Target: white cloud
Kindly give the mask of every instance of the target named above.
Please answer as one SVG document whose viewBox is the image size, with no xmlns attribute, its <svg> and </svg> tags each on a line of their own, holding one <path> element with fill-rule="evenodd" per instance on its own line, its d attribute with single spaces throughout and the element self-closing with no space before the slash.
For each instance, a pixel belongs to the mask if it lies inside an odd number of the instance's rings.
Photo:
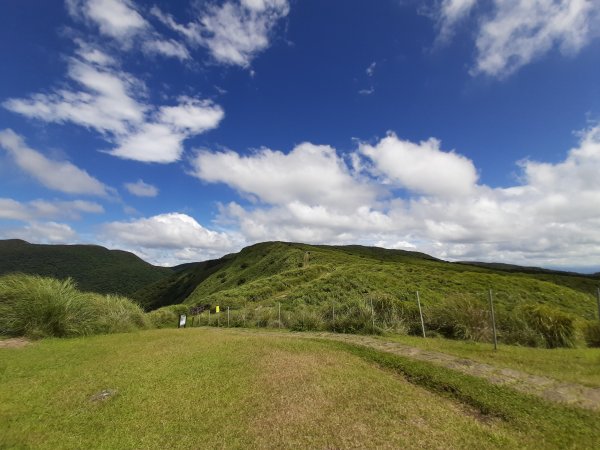
<svg viewBox="0 0 600 450">
<path fill-rule="evenodd" d="M 438 23 L 439 31 L 437 42 L 438 44 L 446 42 L 450 39 L 454 33 L 455 28 L 463 19 L 467 17 L 476 4 L 478 0 L 442 0 L 439 6 L 436 17 Z"/>
<path fill-rule="evenodd" d="M 339 208 L 351 208 L 372 203 L 376 195 L 376 188 L 354 179 L 343 161 L 332 147 L 304 143 L 297 146 L 288 154 L 264 148 L 249 156 L 241 156 L 233 151 L 213 152 L 206 150 L 199 151 L 192 162 L 195 176 L 207 182 L 227 184 L 238 191 L 258 197 L 261 201 L 279 205 L 297 201 L 310 205 L 327 205 Z"/>
<path fill-rule="evenodd" d="M 113 222 L 105 224 L 102 228 L 102 233 L 111 244 L 121 248 L 130 249 L 146 259 L 161 264 L 174 264 L 186 260 L 200 260 L 220 256 L 235 249 L 240 249 L 235 236 L 222 232 L 213 231 L 202 226 L 193 218 L 188 215 L 180 213 L 167 213 L 147 218 L 143 218 L 126 222 Z"/>
<path fill-rule="evenodd" d="M 206 163 L 206 177 L 199 171 L 195 174 L 206 181 L 224 182 L 244 194 L 258 196 L 263 203 L 244 205 L 234 202 L 221 206 L 219 220 L 227 226 L 237 228 L 248 243 L 275 239 L 319 243 L 358 243 L 396 248 L 414 248 L 446 259 L 473 259 L 559 267 L 597 267 L 600 256 L 600 208 L 600 176 L 600 125 L 585 132 L 578 146 L 570 151 L 564 161 L 554 164 L 529 161 L 521 162 L 522 184 L 500 188 L 493 188 L 477 183 L 476 171 L 471 161 L 455 153 L 442 152 L 437 140 L 411 143 L 390 135 L 374 145 L 361 144 L 353 159 L 361 158 L 354 172 L 329 148 L 327 157 L 337 162 L 335 169 L 330 168 L 300 187 L 298 181 L 302 177 L 286 166 L 290 155 L 264 150 L 246 159 L 231 152 L 200 155 L 199 164 Z M 315 179 L 335 177 L 337 172 L 349 177 L 348 188 L 342 188 L 335 182 L 327 187 L 346 194 L 346 199 L 321 193 Z M 406 189 L 405 198 L 396 198 L 384 190 L 380 179 L 364 178 L 375 169 Z M 294 163 L 300 173 L 305 166 L 323 165 L 317 157 L 312 163 Z M 238 165 L 257 173 L 256 179 L 248 178 Z M 366 202 L 352 200 L 361 188 Z M 425 164 L 415 166 L 412 162 L 420 153 Z M 224 167 L 230 167 L 231 175 L 224 174 Z M 283 176 L 290 170 L 291 177 Z"/>
<path fill-rule="evenodd" d="M 51 94 L 35 94 L 25 99 L 10 99 L 4 102 L 3 106 L 9 110 L 26 116 L 49 122 L 63 123 L 70 122 L 93 129 L 101 133 L 126 134 L 131 127 L 143 122 L 147 106 L 138 103 L 130 94 L 136 84 L 135 80 L 126 74 L 109 68 L 96 66 L 73 58 L 69 64 L 69 77 L 83 89 L 79 91 L 60 89 Z"/>
<path fill-rule="evenodd" d="M 145 183 L 143 180 L 140 179 L 134 183 L 125 183 L 126 189 L 132 194 L 136 196 L 143 197 L 156 197 L 159 191 L 158 188 L 150 184 Z"/>
<path fill-rule="evenodd" d="M 32 243 L 49 243 L 53 244 L 64 243 L 72 243 L 79 239 L 77 234 L 69 225 L 55 222 L 33 222 L 19 228 L 0 228 L 0 237 L 4 239 L 22 239 Z"/>
<path fill-rule="evenodd" d="M 495 0 L 495 12 L 481 24 L 476 43 L 478 54 L 473 73 L 481 73 L 494 76 L 506 76 L 539 57 L 553 48 L 557 48 L 564 54 L 575 54 L 589 42 L 600 25 L 600 4 L 594 0 Z"/>
<path fill-rule="evenodd" d="M 433 138 L 416 144 L 409 141 L 401 140 L 395 134 L 390 134 L 376 145 L 361 144 L 359 149 L 360 153 L 366 156 L 373 162 L 374 173 L 383 175 L 389 183 L 396 184 L 413 192 L 441 196 L 467 195 L 472 191 L 477 181 L 477 172 L 472 162 L 463 156 L 452 152 L 445 152 L 440 149 L 440 142 Z"/>
<path fill-rule="evenodd" d="M 53 219 L 60 218 L 79 219 L 82 213 L 93 213 L 98 214 L 104 212 L 104 208 L 98 203 L 83 200 L 61 201 L 56 200 L 52 201 L 38 199 L 26 203 L 22 203 L 10 198 L 0 198 L 0 219 L 26 221 L 30 221 L 42 219 Z"/>
<path fill-rule="evenodd" d="M 217 127 L 224 116 L 223 108 L 208 101 L 189 97 L 182 97 L 176 106 L 154 106 L 144 103 L 142 99 L 137 99 L 133 92 L 145 90 L 143 83 L 128 74 L 114 68 L 86 62 L 72 57 L 69 63 L 69 76 L 82 90 L 72 90 L 62 89 L 50 94 L 36 94 L 24 99 L 10 99 L 2 103 L 4 107 L 19 114 L 49 122 L 62 123 L 69 122 L 92 129 L 102 134 L 106 140 L 115 145 L 106 152 L 122 158 L 148 162 L 169 163 L 179 160 L 183 151 L 183 140 Z"/>
<path fill-rule="evenodd" d="M 0 146 L 6 150 L 20 168 L 48 188 L 69 194 L 84 194 L 102 196 L 108 196 L 110 189 L 85 171 L 66 161 L 55 161 L 49 159 L 39 152 L 28 147 L 22 138 L 11 130 L 0 131 Z"/>
<path fill-rule="evenodd" d="M 270 36 L 277 23 L 289 13 L 289 4 L 287 0 L 243 0 L 239 1 L 227 1 L 218 6 L 214 4 L 209 4 L 199 17 L 198 21 L 185 25 L 178 24 L 171 15 L 163 13 L 155 6 L 150 12 L 167 26 L 183 35 L 193 45 L 200 45 L 206 48 L 217 62 L 226 64 L 247 67 L 258 53 L 266 49 L 270 44 Z"/>
<path fill-rule="evenodd" d="M 372 62 L 367 68 L 366 70 L 366 74 L 370 77 L 371 77 L 374 75 L 377 64 L 376 62 Z"/>
<path fill-rule="evenodd" d="M 555 48 L 568 55 L 575 54 L 599 34 L 600 24 L 600 3 L 595 0 L 492 0 L 490 11 L 479 18 L 477 24 L 476 41 L 477 55 L 475 64 L 471 71 L 473 75 L 483 74 L 502 78 L 510 75 L 523 66 L 539 58 Z M 451 39 L 457 27 L 471 12 L 477 4 L 477 0 L 442 0 L 436 12 L 433 16 L 438 24 L 439 31 L 436 43 L 444 43 Z"/>
<path fill-rule="evenodd" d="M 375 91 L 376 90 L 372 87 L 367 89 L 362 89 L 358 91 L 359 94 L 364 95 L 370 95 L 374 93 Z"/>
<path fill-rule="evenodd" d="M 149 28 L 149 24 L 140 14 L 137 10 L 133 2 L 129 0 L 66 0 L 67 9 L 72 16 L 76 18 L 82 18 L 95 24 L 101 33 L 124 42 L 128 42 L 137 34 Z"/>
<path fill-rule="evenodd" d="M 182 61 L 187 60 L 191 58 L 189 51 L 184 45 L 172 39 L 153 39 L 143 42 L 143 48 L 145 52 L 159 54 L 166 56 L 174 57 Z"/>
</svg>

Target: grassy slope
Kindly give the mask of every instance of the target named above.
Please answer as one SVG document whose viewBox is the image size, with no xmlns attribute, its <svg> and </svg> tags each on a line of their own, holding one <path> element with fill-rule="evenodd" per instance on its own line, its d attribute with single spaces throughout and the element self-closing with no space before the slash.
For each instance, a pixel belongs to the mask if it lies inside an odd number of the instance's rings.
<svg viewBox="0 0 600 450">
<path fill-rule="evenodd" d="M 260 302 L 270 304 L 279 300 L 287 306 L 296 303 L 321 304 L 327 302 L 343 302 L 353 299 L 365 299 L 370 295 L 395 298 L 414 302 L 415 291 L 419 289 L 424 305 L 444 297 L 468 293 L 478 295 L 485 303 L 489 287 L 494 289 L 497 303 L 509 308 L 522 301 L 552 304 L 587 318 L 593 318 L 595 313 L 595 302 L 592 295 L 568 287 L 563 284 L 536 278 L 549 275 L 517 274 L 475 266 L 447 263 L 419 254 L 354 246 L 348 247 L 315 246 L 275 242 L 258 244 L 244 249 L 224 267 L 201 283 L 185 302 L 192 304 L 210 303 L 235 307 L 250 302 Z M 308 266 L 304 265 L 305 251 L 311 251 Z"/>
<path fill-rule="evenodd" d="M 497 351 L 493 350 L 493 344 L 437 338 L 424 338 L 411 336 L 386 336 L 379 339 L 392 341 L 420 348 L 449 354 L 500 367 L 507 367 L 535 375 L 545 376 L 564 381 L 578 383 L 600 388 L 600 349 L 592 348 L 562 349 L 550 349 L 500 345 Z"/>
<path fill-rule="evenodd" d="M 131 294 L 131 298 L 135 300 L 143 307 L 147 310 L 151 310 L 170 305 L 183 303 L 186 298 L 193 292 L 198 285 L 211 275 L 219 270 L 227 264 L 232 256 L 224 256 L 223 258 L 174 267 L 175 273 L 167 277 L 162 278 L 154 283 L 145 286 Z"/>
<path fill-rule="evenodd" d="M 0 275 L 13 272 L 19 272 L 29 274 L 34 274 L 62 279 L 72 277 L 77 283 L 80 290 L 102 293 L 114 293 L 122 295 L 129 295 L 142 287 L 172 274 L 172 270 L 167 268 L 152 266 L 131 253 L 118 250 L 109 250 L 100 246 L 84 245 L 46 245 L 32 244 L 19 240 L 0 240 Z"/>
<path fill-rule="evenodd" d="M 161 330 L 69 340 L 46 340 L 22 349 L 0 349 L 0 447 L 71 448 L 427 448 L 557 448 L 572 447 L 591 448 L 597 435 L 598 415 L 552 405 L 453 372 L 370 351 L 334 344 L 272 336 L 242 335 L 221 330 L 189 329 L 185 330 Z M 93 395 L 105 389 L 113 389 L 117 393 L 106 400 L 92 401 Z"/>
</svg>

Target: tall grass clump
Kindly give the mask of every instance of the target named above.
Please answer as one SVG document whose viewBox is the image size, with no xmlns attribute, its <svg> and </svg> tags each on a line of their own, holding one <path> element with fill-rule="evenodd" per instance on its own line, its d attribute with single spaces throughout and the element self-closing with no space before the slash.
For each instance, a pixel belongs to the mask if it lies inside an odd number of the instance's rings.
<svg viewBox="0 0 600 450">
<path fill-rule="evenodd" d="M 465 294 L 447 297 L 427 310 L 426 315 L 428 328 L 436 331 L 447 338 L 480 341 L 489 341 L 492 336 L 492 331 L 489 313 L 483 301 L 475 296 Z"/>
<path fill-rule="evenodd" d="M 589 321 L 585 324 L 583 329 L 584 337 L 586 342 L 589 347 L 596 347 L 596 348 L 600 347 L 600 322 L 595 320 L 593 321 Z"/>
<path fill-rule="evenodd" d="M 138 305 L 123 297 L 79 292 L 72 279 L 60 280 L 29 275 L 12 274 L 0 277 L 0 334 L 8 336 L 24 336 L 32 338 L 81 336 L 86 335 L 105 333 L 124 332 L 146 327 L 146 321 L 143 311 Z"/>
<path fill-rule="evenodd" d="M 180 314 L 189 314 L 190 307 L 188 305 L 180 304 L 163 307 L 152 311 L 146 314 L 148 320 L 151 326 L 155 328 L 177 328 Z"/>
<path fill-rule="evenodd" d="M 574 316 L 551 306 L 528 304 L 520 307 L 520 311 L 523 315 L 525 320 L 530 327 L 542 337 L 547 348 L 570 347 L 575 347 L 576 327 L 576 320 Z"/>
</svg>

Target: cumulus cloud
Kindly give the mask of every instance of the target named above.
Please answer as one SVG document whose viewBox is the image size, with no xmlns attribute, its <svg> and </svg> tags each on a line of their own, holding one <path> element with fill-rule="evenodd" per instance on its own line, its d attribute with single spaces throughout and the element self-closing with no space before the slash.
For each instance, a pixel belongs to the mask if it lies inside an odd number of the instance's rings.
<svg viewBox="0 0 600 450">
<path fill-rule="evenodd" d="M 5 149 L 20 168 L 48 188 L 69 194 L 84 194 L 102 196 L 107 196 L 110 190 L 107 186 L 88 174 L 85 170 L 81 169 L 67 161 L 57 161 L 49 159 L 41 153 L 27 146 L 22 137 L 9 129 L 0 131 L 0 147 Z"/>
<path fill-rule="evenodd" d="M 197 20 L 186 25 L 178 24 L 172 16 L 163 12 L 157 6 L 151 10 L 152 14 L 164 24 L 182 35 L 192 45 L 205 47 L 216 61 L 225 64 L 247 67 L 258 53 L 269 47 L 272 31 L 278 22 L 289 14 L 289 4 L 287 0 L 241 0 L 239 1 L 226 1 L 220 5 L 210 4 L 202 12 Z"/>
<path fill-rule="evenodd" d="M 302 143 L 287 154 L 269 149 L 262 149 L 249 156 L 242 156 L 232 151 L 214 152 L 206 150 L 200 150 L 192 161 L 194 175 L 204 181 L 224 183 L 239 191 L 254 196 L 263 202 L 280 205 L 297 201 L 310 205 L 327 205 L 339 208 L 351 208 L 372 203 L 376 195 L 376 188 L 353 178 L 347 166 L 332 147 Z"/>
<path fill-rule="evenodd" d="M 186 260 L 200 260 L 220 256 L 234 248 L 239 248 L 234 235 L 207 229 L 190 216 L 182 213 L 167 213 L 150 217 L 133 220 L 126 222 L 113 222 L 103 225 L 102 233 L 108 241 L 120 248 L 131 249 L 141 256 L 160 264 L 171 264 Z"/>
<path fill-rule="evenodd" d="M 575 54 L 597 36 L 600 25 L 600 4 L 594 0 L 492 0 L 491 10 L 483 15 L 477 22 L 476 43 L 477 54 L 475 63 L 471 70 L 472 75 L 482 74 L 502 78 L 510 75 L 523 66 L 539 58 L 553 49 L 557 49 L 564 54 L 570 55 Z M 442 0 L 434 16 L 439 28 L 437 43 L 443 43 L 451 39 L 457 27 L 471 12 L 477 4 L 477 0 Z"/>
<path fill-rule="evenodd" d="M 69 225 L 55 222 L 33 222 L 19 228 L 0 228 L 0 237 L 3 239 L 22 239 L 34 243 L 48 243 L 53 244 L 68 243 L 72 243 L 78 240 L 78 235 Z"/>
<path fill-rule="evenodd" d="M 42 93 L 32 95 L 28 98 L 13 98 L 4 102 L 3 106 L 11 111 L 47 122 L 62 123 L 70 122 L 96 131 L 115 146 L 108 153 L 121 158 L 146 162 L 169 163 L 179 160 L 183 151 L 183 140 L 217 127 L 224 116 L 222 108 L 206 100 L 189 97 L 181 97 L 177 105 L 152 106 L 146 103 L 133 93 L 144 89 L 143 83 L 132 76 L 115 68 L 100 54 L 93 54 L 88 50 L 84 52 L 85 59 L 70 58 L 68 76 L 80 90 L 61 89 L 49 94 Z"/>
<path fill-rule="evenodd" d="M 494 188 L 478 183 L 476 169 L 471 161 L 455 152 L 444 152 L 436 139 L 414 144 L 391 134 L 374 144 L 360 144 L 349 165 L 330 147 L 304 144 L 287 154 L 264 149 L 250 156 L 243 157 L 231 152 L 200 152 L 194 163 L 195 175 L 207 182 L 225 183 L 240 192 L 242 196 L 258 197 L 259 203 L 232 202 L 220 207 L 219 222 L 240 231 L 247 242 L 278 239 L 316 243 L 358 243 L 391 247 L 416 248 L 442 258 L 491 260 L 533 265 L 576 267 L 597 266 L 600 253 L 600 238 L 597 232 L 600 222 L 600 176 L 600 125 L 586 131 L 577 146 L 569 151 L 564 160 L 555 164 L 533 161 L 520 161 L 521 182 L 512 186 Z M 398 186 L 406 191 L 400 198 L 393 195 Z M 304 178 L 304 171 L 313 175 Z"/>
<path fill-rule="evenodd" d="M 145 183 L 143 180 L 139 179 L 138 181 L 130 183 L 125 183 L 126 189 L 133 195 L 141 197 L 156 197 L 159 191 L 158 188 L 150 184 Z"/>
<path fill-rule="evenodd" d="M 454 152 L 445 152 L 440 149 L 440 141 L 433 138 L 419 143 L 413 143 L 409 141 L 399 139 L 395 134 L 390 134 L 374 146 L 361 143 L 359 151 L 370 159 L 373 164 L 374 172 L 385 177 L 388 183 L 396 184 L 413 192 L 441 196 L 452 196 L 469 194 L 473 189 L 477 180 L 477 173 L 472 161 Z"/>
</svg>

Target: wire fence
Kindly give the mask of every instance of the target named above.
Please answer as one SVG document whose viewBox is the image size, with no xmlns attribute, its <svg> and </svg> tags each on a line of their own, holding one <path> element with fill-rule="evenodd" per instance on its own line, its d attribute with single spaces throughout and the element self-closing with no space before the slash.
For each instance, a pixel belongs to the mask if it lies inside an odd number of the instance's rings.
<svg viewBox="0 0 600 450">
<path fill-rule="evenodd" d="M 273 328 L 300 331 L 327 331 L 343 333 L 372 334 L 394 333 L 432 337 L 436 336 L 493 343 L 495 347 L 499 343 L 546 347 L 572 347 L 578 338 L 578 318 L 560 309 L 549 305 L 531 303 L 530 296 L 492 290 L 471 292 L 459 292 L 439 298 L 433 298 L 422 292 L 401 292 L 396 297 L 366 294 L 360 299 L 323 303 L 318 305 L 278 302 L 229 306 L 220 305 L 218 312 L 216 306 L 203 305 L 189 310 L 186 326 Z"/>
</svg>

